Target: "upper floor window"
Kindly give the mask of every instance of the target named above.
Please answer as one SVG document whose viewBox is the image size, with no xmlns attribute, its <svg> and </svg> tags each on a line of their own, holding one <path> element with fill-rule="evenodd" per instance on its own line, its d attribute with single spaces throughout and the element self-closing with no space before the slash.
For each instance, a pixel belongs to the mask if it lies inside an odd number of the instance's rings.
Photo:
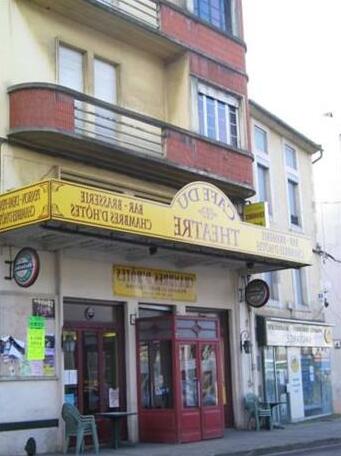
<svg viewBox="0 0 341 456">
<path fill-rule="evenodd" d="M 257 173 L 258 195 L 258 199 L 259 201 L 263 201 L 268 203 L 268 207 L 269 213 L 270 215 L 272 212 L 271 200 L 270 187 L 270 181 L 269 168 L 261 163 L 257 162 Z"/>
<path fill-rule="evenodd" d="M 199 130 L 200 134 L 221 142 L 237 147 L 239 146 L 239 101 L 235 98 L 221 91 L 199 84 L 198 87 L 198 102 Z"/>
<path fill-rule="evenodd" d="M 194 13 L 202 19 L 219 28 L 227 32 L 232 34 L 236 34 L 234 22 L 234 0 L 194 0 Z"/>
<path fill-rule="evenodd" d="M 285 147 L 285 158 L 286 166 L 294 170 L 297 170 L 297 165 L 296 152 L 293 148 L 286 144 Z"/>
<path fill-rule="evenodd" d="M 58 78 L 59 84 L 80 92 L 84 91 L 84 54 L 79 51 L 63 45 L 59 45 L 58 64 Z"/>
<path fill-rule="evenodd" d="M 302 220 L 300 200 L 300 185 L 298 168 L 297 153 L 295 149 L 287 144 L 284 144 L 284 156 L 286 173 L 287 187 L 287 194 L 289 214 L 289 224 L 293 227 L 302 227 Z"/>
<path fill-rule="evenodd" d="M 292 225 L 299 226 L 301 225 L 300 218 L 300 214 L 298 196 L 298 183 L 295 181 L 288 178 L 288 194 L 289 206 L 290 222 Z"/>
<path fill-rule="evenodd" d="M 267 154 L 268 152 L 268 148 L 267 135 L 266 131 L 261 128 L 255 125 L 254 130 L 254 140 L 255 148 L 257 153 Z"/>
</svg>

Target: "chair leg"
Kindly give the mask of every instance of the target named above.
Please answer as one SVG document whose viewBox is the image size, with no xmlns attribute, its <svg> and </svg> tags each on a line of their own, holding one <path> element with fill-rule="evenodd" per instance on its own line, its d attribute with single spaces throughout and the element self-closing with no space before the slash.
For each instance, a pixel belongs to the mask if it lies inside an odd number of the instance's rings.
<svg viewBox="0 0 341 456">
<path fill-rule="evenodd" d="M 93 441 L 95 449 L 96 455 L 99 455 L 99 444 L 97 430 L 95 423 L 93 423 L 92 426 L 92 433 Z"/>
<path fill-rule="evenodd" d="M 76 449 L 76 456 L 79 456 L 83 446 L 84 442 L 84 431 L 85 430 L 81 429 L 77 431 Z"/>
<path fill-rule="evenodd" d="M 65 440 L 64 447 L 64 454 L 66 454 L 68 450 L 70 440 L 70 436 L 67 436 Z"/>
</svg>

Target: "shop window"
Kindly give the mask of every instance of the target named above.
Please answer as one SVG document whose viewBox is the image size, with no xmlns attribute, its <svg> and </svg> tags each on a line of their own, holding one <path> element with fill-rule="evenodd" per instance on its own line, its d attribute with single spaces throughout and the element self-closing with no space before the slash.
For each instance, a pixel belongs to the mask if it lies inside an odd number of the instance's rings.
<svg viewBox="0 0 341 456">
<path fill-rule="evenodd" d="M 332 412 L 332 398 L 331 375 L 330 349 L 326 348 L 315 348 L 305 347 L 301 349 L 301 359 L 302 379 L 303 389 L 304 409 L 305 417 L 310 417 L 316 415 L 327 414 Z"/>
<path fill-rule="evenodd" d="M 141 404 L 143 408 L 150 409 L 165 409 L 173 407 L 172 388 L 172 369 L 171 346 L 171 341 L 154 341 L 140 342 L 139 350 L 141 389 Z"/>
<path fill-rule="evenodd" d="M 199 83 L 197 95 L 198 97 L 198 118 L 199 134 L 235 147 L 240 147 L 239 118 L 239 100 L 224 92 L 214 89 L 203 84 Z"/>
<path fill-rule="evenodd" d="M 194 13 L 203 20 L 220 29 L 230 34 L 236 35 L 238 34 L 236 17 L 235 10 L 236 6 L 235 4 L 235 0 L 194 0 Z"/>
</svg>

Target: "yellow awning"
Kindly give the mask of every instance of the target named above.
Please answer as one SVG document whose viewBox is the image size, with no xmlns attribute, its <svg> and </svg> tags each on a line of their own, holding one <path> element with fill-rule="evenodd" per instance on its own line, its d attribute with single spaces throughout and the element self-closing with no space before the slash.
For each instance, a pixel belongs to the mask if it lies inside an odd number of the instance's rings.
<svg viewBox="0 0 341 456">
<path fill-rule="evenodd" d="M 51 221 L 95 228 L 155 239 L 189 244 L 226 252 L 235 255 L 240 254 L 250 260 L 258 258 L 287 262 L 292 267 L 306 266 L 312 263 L 312 249 L 311 240 L 303 236 L 281 232 L 242 222 L 235 208 L 227 196 L 214 186 L 203 182 L 194 182 L 187 185 L 177 192 L 170 205 L 58 180 L 48 180 L 0 195 L 0 232 L 15 230 L 32 225 Z"/>
</svg>

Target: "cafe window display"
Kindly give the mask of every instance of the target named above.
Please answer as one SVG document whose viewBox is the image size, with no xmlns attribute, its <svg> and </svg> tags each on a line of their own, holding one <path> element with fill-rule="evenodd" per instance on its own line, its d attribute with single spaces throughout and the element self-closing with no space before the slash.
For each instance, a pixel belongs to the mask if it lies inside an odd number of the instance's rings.
<svg viewBox="0 0 341 456">
<path fill-rule="evenodd" d="M 331 329 L 328 325 L 322 323 L 314 324 L 310 322 L 300 322 L 292 320 L 270 319 L 257 317 L 257 333 L 258 343 L 261 348 L 263 365 L 263 391 L 264 399 L 271 402 L 278 401 L 279 405 L 274 412 L 278 422 L 285 423 L 289 421 L 297 421 L 314 416 L 324 415 L 332 413 L 331 375 L 330 356 L 330 347 L 332 342 Z"/>
</svg>

